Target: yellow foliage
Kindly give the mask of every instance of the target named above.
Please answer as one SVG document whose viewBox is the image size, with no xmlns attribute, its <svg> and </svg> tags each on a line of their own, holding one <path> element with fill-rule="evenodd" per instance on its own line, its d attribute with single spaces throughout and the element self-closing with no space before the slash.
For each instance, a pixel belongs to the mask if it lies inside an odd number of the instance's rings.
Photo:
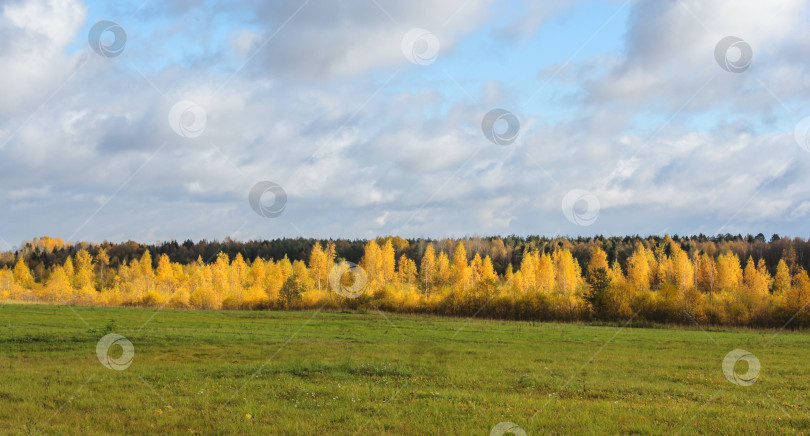
<svg viewBox="0 0 810 436">
<path fill-rule="evenodd" d="M 176 289 L 173 294 L 169 297 L 168 307 L 178 309 L 184 309 L 190 307 L 190 295 L 189 290 L 185 287 L 181 287 Z"/>
<path fill-rule="evenodd" d="M 777 296 L 785 295 L 791 291 L 791 276 L 787 265 L 784 259 L 781 258 L 777 266 L 776 274 L 773 281 L 773 294 Z"/>
<path fill-rule="evenodd" d="M 30 271 L 23 258 L 20 256 L 14 268 L 13 276 L 16 283 L 21 286 L 26 287 L 31 287 L 34 282 L 33 276 L 31 275 Z"/>
<path fill-rule="evenodd" d="M 294 309 L 373 307 L 393 311 L 473 315 L 527 319 L 588 319 L 594 313 L 614 319 L 626 319 L 634 314 L 663 322 L 680 322 L 684 312 L 699 322 L 753 324 L 793 314 L 810 303 L 810 278 L 795 258 L 781 259 L 772 278 L 762 258 L 756 264 L 750 256 L 742 269 L 737 249 L 729 245 L 706 249 L 690 245 L 689 254 L 674 240 L 668 237 L 650 249 L 640 242 L 622 266 L 616 258 L 610 266 L 606 252 L 594 243 L 587 261 L 586 278 L 603 267 L 608 279 L 594 299 L 597 282 L 587 282 L 569 243 L 553 243 L 554 250 L 548 254 L 548 245 L 533 245 L 524 252 L 517 271 L 507 260 L 503 277 L 498 277 L 491 256 L 479 254 L 480 242 L 474 242 L 471 261 L 463 242 L 457 242 L 451 259 L 444 250 L 436 253 L 434 243 L 427 244 L 419 265 L 401 251 L 408 249 L 407 241 L 390 237 L 366 242 L 360 264 L 370 279 L 365 293 L 358 299 L 340 298 L 328 288 L 328 273 L 335 264 L 335 243 L 314 244 L 306 261 L 256 259 L 248 262 L 238 252 L 231 261 L 226 253 L 219 253 L 213 263 L 205 264 L 201 258 L 185 266 L 171 261 L 167 255 L 160 255 L 153 270 L 150 251 L 145 251 L 141 257 L 112 267 L 104 249 L 98 249 L 95 259 L 85 247 L 47 271 L 38 266 L 35 273 L 45 281 L 37 284 L 22 254 L 16 258 L 13 268 L 0 269 L 0 299 L 35 300 L 63 304 L 86 304 L 209 309 L 262 309 L 283 307 Z M 794 319 L 802 323 L 809 316 L 803 311 Z M 446 249 L 454 246 L 448 241 L 438 242 Z M 509 258 L 503 248 L 499 261 Z M 715 249 L 724 253 L 714 258 Z"/>
<path fill-rule="evenodd" d="M 648 253 L 645 247 L 639 243 L 634 253 L 628 260 L 628 279 L 637 291 L 650 289 L 651 279 L 650 274 L 651 272 L 648 260 Z"/>
<path fill-rule="evenodd" d="M 269 303 L 269 299 L 267 293 L 260 287 L 256 285 L 252 285 L 247 291 L 245 295 L 244 302 L 247 308 L 253 309 L 257 309 L 262 307 L 266 307 Z"/>
<path fill-rule="evenodd" d="M 742 271 L 739 259 L 734 253 L 726 253 L 719 255 L 716 262 L 717 274 L 717 287 L 724 291 L 734 291 L 739 289 L 742 284 Z"/>
<path fill-rule="evenodd" d="M 470 286 L 470 271 L 465 247 L 461 241 L 459 241 L 454 250 L 451 269 L 451 276 L 452 284 L 458 289 L 463 289 Z"/>
<path fill-rule="evenodd" d="M 607 259 L 607 254 L 598 246 L 593 248 L 591 252 L 591 256 L 588 265 L 587 270 L 589 274 L 595 270 L 602 267 L 605 271 L 609 270 Z"/>
</svg>

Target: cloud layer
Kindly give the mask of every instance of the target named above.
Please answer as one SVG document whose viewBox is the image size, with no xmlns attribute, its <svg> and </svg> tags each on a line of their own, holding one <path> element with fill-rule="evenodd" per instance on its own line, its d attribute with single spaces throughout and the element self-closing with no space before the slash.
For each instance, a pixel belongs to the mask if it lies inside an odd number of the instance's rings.
<svg viewBox="0 0 810 436">
<path fill-rule="evenodd" d="M 777 233 L 804 236 L 810 203 L 808 152 L 794 140 L 795 125 L 808 114 L 808 6 L 799 0 L 766 5 L 755 1 L 610 3 L 597 9 L 588 3 L 564 2 L 549 10 L 519 3 L 457 0 L 439 3 L 424 1 L 217 3 L 204 8 L 185 3 L 105 6 L 68 0 L 36 0 L 3 2 L 0 18 L 0 93 L 0 179 L 3 185 L 0 236 L 5 248 L 44 233 L 80 241 L 298 237 L 370 237 L 382 234 L 436 237 L 472 234 L 520 234 Z M 126 46 L 120 57 L 101 57 L 88 46 L 87 32 L 100 18 L 115 21 L 126 31 Z M 284 213 L 275 219 L 258 216 L 248 203 L 248 191 L 262 179 L 281 185 L 288 195 Z M 520 121 L 520 135 L 512 145 L 494 145 L 481 131 L 482 117 L 496 106 L 509 110 Z M 737 74 L 724 71 L 713 58 L 717 41 L 730 34 L 742 38 L 753 50 L 751 67 Z M 403 55 L 402 38 L 413 28 L 426 29 L 439 44 L 435 59 L 418 66 Z M 563 27 L 576 50 L 562 55 L 566 63 L 535 49 Z M 597 199 L 580 198 L 566 214 L 563 198 L 577 188 Z M 412 49 L 425 54 L 431 41 L 419 40 Z M 569 217 L 596 216 L 588 227 Z M 171 115 L 173 106 L 185 101 L 195 104 Z"/>
</svg>

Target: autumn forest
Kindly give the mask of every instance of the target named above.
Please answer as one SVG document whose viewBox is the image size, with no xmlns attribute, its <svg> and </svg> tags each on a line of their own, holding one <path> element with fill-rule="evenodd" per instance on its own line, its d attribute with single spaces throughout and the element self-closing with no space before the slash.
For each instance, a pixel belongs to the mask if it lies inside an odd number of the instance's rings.
<svg viewBox="0 0 810 436">
<path fill-rule="evenodd" d="M 810 243 L 801 239 L 759 236 L 623 237 L 586 238 L 498 237 L 431 240 L 386 237 L 368 241 L 292 239 L 240 242 L 229 240 L 144 245 L 135 243 L 69 244 L 57 238 L 41 237 L 25 243 L 19 250 L 0 254 L 0 300 L 10 300 L 82 305 L 125 306 L 185 309 L 277 309 L 370 310 L 528 320 L 636 322 L 780 327 L 789 321 L 795 328 L 809 325 L 810 281 L 808 270 Z"/>
</svg>

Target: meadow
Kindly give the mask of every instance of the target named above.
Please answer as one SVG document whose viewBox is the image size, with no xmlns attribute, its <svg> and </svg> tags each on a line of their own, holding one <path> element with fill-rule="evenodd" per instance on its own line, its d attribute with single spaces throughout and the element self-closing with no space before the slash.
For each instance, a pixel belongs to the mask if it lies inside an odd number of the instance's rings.
<svg viewBox="0 0 810 436">
<path fill-rule="evenodd" d="M 88 307 L 7 302 L 0 311 L 0 434 L 415 434 L 497 434 L 498 423 L 512 422 L 527 434 L 791 434 L 810 432 L 810 409 L 807 402 L 810 336 L 800 332 L 772 330 L 638 327 L 632 323 L 600 325 L 506 321 L 368 312 L 284 311 L 218 311 Z M 730 382 L 721 370 L 724 357 L 733 349 L 745 349 L 757 357 L 762 367 L 754 384 L 747 386 Z M 120 334 L 132 343 L 135 352 L 130 366 L 118 370 L 105 367 L 96 354 L 100 339 L 110 333 Z M 114 345 L 108 355 L 114 362 L 123 351 Z M 746 373 L 745 362 L 738 363 L 736 372 Z"/>
</svg>

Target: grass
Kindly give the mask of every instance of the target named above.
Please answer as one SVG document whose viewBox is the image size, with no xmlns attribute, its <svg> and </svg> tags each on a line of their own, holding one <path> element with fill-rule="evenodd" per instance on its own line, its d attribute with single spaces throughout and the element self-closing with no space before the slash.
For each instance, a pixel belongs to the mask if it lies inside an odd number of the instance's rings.
<svg viewBox="0 0 810 436">
<path fill-rule="evenodd" d="M 0 308 L 0 434 L 157 434 L 488 434 L 497 423 L 510 420 L 530 434 L 793 434 L 810 432 L 810 406 L 808 399 L 810 335 L 783 331 L 672 329 L 492 321 L 370 313 L 187 311 L 7 304 Z M 762 364 L 756 384 L 745 387 L 728 382 L 720 368 L 724 355 L 738 347 L 754 353 Z M 95 355 L 99 338 L 113 331 L 131 340 L 136 352 L 132 365 L 121 372 L 105 368 Z"/>
</svg>

